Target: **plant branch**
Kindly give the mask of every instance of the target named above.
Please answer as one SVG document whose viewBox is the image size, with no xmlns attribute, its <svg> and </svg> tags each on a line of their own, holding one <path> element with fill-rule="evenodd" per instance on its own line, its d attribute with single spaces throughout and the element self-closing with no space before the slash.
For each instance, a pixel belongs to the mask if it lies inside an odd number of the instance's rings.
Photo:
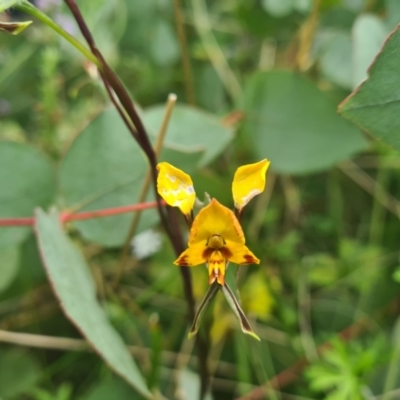
<svg viewBox="0 0 400 400">
<path fill-rule="evenodd" d="M 161 199 L 157 192 L 157 158 L 140 117 L 136 111 L 132 100 L 119 78 L 109 66 L 96 45 L 93 37 L 75 1 L 76 0 L 65 0 L 93 54 L 97 57 L 101 65 L 100 70 L 102 78 L 106 87 L 112 88 L 121 105 L 127 117 L 123 119 L 132 135 L 147 156 L 150 166 L 153 186 L 157 200 L 159 214 L 164 228 L 174 248 L 176 254 L 179 255 L 184 249 L 183 239 L 178 225 L 176 221 L 176 214 L 172 213 L 168 206 L 166 216 L 161 205 Z M 199 338 L 196 341 L 198 349 L 199 365 L 201 381 L 201 386 L 200 397 L 203 398 L 207 390 L 208 386 L 207 351 L 207 343 Z M 187 268 L 181 267 L 180 269 L 183 282 L 184 290 L 190 316 L 195 315 L 195 305 L 190 273 Z M 121 114 L 121 112 L 116 102 L 114 103 Z M 171 226 L 178 227 L 172 231 Z M 137 129 L 133 129 L 132 125 Z"/>
<path fill-rule="evenodd" d="M 232 100 L 237 100 L 242 94 L 242 90 L 239 82 L 234 72 L 230 67 L 228 62 L 212 31 L 212 28 L 207 9 L 207 6 L 204 0 L 191 0 L 194 16 L 194 24 L 203 46 L 208 56 L 220 79 Z"/>
<path fill-rule="evenodd" d="M 14 8 L 18 10 L 26 13 L 31 15 L 35 17 L 48 26 L 65 39 L 74 47 L 84 55 L 88 59 L 92 62 L 98 67 L 101 68 L 101 65 L 98 59 L 84 46 L 81 43 L 68 33 L 45 14 L 38 9 L 31 3 L 26 0 L 22 1 L 22 2 L 15 4 Z"/>
<path fill-rule="evenodd" d="M 124 269 L 130 256 L 129 250 L 131 241 L 140 222 L 141 212 L 139 211 L 133 216 L 127 237 L 120 256 L 118 268 L 114 283 L 117 286 L 123 274 Z M 177 97 L 175 94 L 170 94 L 168 97 L 166 108 L 164 116 L 157 139 L 154 149 L 157 158 L 160 156 L 162 149 L 168 126 Z M 147 172 L 139 197 L 137 201 L 140 203 L 144 202 L 146 198 L 152 181 L 151 174 L 151 167 Z"/>
<path fill-rule="evenodd" d="M 61 212 L 61 220 L 63 223 L 72 221 L 106 217 L 138 211 L 142 211 L 148 209 L 157 208 L 157 201 L 153 201 L 151 202 L 134 204 L 132 205 L 108 208 L 104 209 L 89 211 L 75 213 L 65 212 Z M 0 218 L 0 227 L 30 226 L 34 224 L 34 217 L 18 217 L 14 218 Z M 166 204 L 162 201 L 162 205 Z"/>
</svg>

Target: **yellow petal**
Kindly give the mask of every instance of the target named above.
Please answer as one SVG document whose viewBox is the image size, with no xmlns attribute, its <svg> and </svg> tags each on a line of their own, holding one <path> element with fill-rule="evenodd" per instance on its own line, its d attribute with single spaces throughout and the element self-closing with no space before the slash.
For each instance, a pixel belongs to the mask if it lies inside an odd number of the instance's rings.
<svg viewBox="0 0 400 400">
<path fill-rule="evenodd" d="M 216 279 L 220 285 L 224 285 L 225 283 L 226 260 L 220 250 L 214 250 L 211 255 L 209 259 L 207 264 L 209 272 L 209 283 L 210 285 L 215 282 Z"/>
<path fill-rule="evenodd" d="M 157 190 L 161 197 L 165 200 L 168 205 L 179 208 L 181 212 L 188 216 L 190 215 L 193 208 L 196 197 L 192 181 L 189 175 L 177 168 L 166 162 L 162 162 L 157 165 L 159 172 L 157 180 Z"/>
<path fill-rule="evenodd" d="M 225 248 L 228 249 L 231 254 L 226 257 L 231 262 L 238 265 L 259 264 L 260 260 L 248 249 L 248 247 L 243 244 L 239 244 L 227 241 Z"/>
<path fill-rule="evenodd" d="M 235 243 L 245 243 L 243 231 L 237 219 L 232 211 L 218 202 L 216 199 L 212 199 L 211 203 L 202 209 L 200 211 L 196 217 L 191 228 L 189 238 L 189 247 L 195 244 L 203 243 L 205 246 L 209 239 L 215 235 L 221 236 L 225 241 L 229 241 Z"/>
<path fill-rule="evenodd" d="M 214 249 L 207 248 L 205 243 L 201 244 L 197 244 L 191 246 L 182 253 L 174 263 L 175 265 L 182 266 L 196 266 L 205 263 L 210 255 Z"/>
<path fill-rule="evenodd" d="M 252 198 L 264 191 L 266 180 L 266 173 L 270 163 L 267 159 L 265 159 L 259 162 L 242 166 L 237 169 L 235 173 L 232 185 L 232 190 L 235 208 L 240 211 Z"/>
</svg>

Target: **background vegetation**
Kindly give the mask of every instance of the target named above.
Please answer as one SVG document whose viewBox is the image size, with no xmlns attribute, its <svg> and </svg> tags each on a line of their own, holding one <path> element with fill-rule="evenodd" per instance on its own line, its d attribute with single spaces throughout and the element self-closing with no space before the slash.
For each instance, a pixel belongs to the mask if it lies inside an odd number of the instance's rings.
<svg viewBox="0 0 400 400">
<path fill-rule="evenodd" d="M 237 166 L 267 157 L 271 162 L 266 191 L 247 207 L 243 222 L 249 248 L 262 260 L 260 266 L 241 267 L 238 282 L 242 305 L 261 341 L 244 336 L 222 295 L 217 296 L 203 323 L 203 334 L 208 336 L 211 383 L 209 399 L 400 399 L 399 283 L 400 277 L 398 238 L 400 234 L 399 133 L 397 30 L 374 65 L 367 83 L 341 108 L 343 115 L 382 140 L 378 142 L 337 113 L 337 107 L 367 76 L 367 68 L 400 18 L 399 0 L 221 0 L 217 2 L 201 0 L 83 0 L 78 3 L 102 53 L 121 78 L 137 104 L 150 137 L 155 140 L 162 121 L 169 92 L 179 96 L 168 129 L 161 157 L 191 174 L 200 199 L 205 191 L 226 205 L 232 205 L 230 184 Z M 0 399 L 69 400 L 142 399 L 150 389 L 157 398 L 195 399 L 200 386 L 194 341 L 188 341 L 187 307 L 174 253 L 153 209 L 144 212 L 133 243 L 133 257 L 121 264 L 121 252 L 133 218 L 130 213 L 65 223 L 69 238 L 59 229 L 57 214 L 36 213 L 36 237 L 31 227 L 0 227 Z M 95 66 L 38 20 L 18 36 L 0 35 L 0 218 L 33 217 L 35 208 L 55 206 L 64 213 L 112 208 L 138 203 L 147 167 L 146 159 L 111 105 Z M 36 0 L 36 6 L 83 43 L 80 32 L 66 6 L 58 0 Z M 208 288 L 206 271 L 200 267 L 191 270 L 196 301 L 200 301 Z M 2 21 L 20 21 L 29 18 L 15 9 L 1 15 Z M 118 337 L 129 343 L 134 362 L 128 356 Z M 94 344 L 98 354 L 89 351 L 82 335 Z M 48 259 L 44 269 L 37 244 Z M 151 189 L 146 200 L 155 199 Z"/>
</svg>

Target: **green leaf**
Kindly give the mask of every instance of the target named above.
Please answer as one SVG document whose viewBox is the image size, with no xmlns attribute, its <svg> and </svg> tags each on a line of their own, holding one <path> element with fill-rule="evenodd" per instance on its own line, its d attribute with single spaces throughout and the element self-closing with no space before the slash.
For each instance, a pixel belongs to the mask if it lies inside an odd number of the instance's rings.
<svg viewBox="0 0 400 400">
<path fill-rule="evenodd" d="M 352 44 L 350 35 L 340 32 L 330 37 L 324 47 L 320 57 L 320 65 L 322 73 L 332 82 L 344 88 L 349 89 L 353 89 L 352 70 Z"/>
<path fill-rule="evenodd" d="M 342 116 L 350 120 L 377 138 L 399 150 L 400 150 L 400 120 L 398 116 L 400 112 L 400 76 L 398 73 L 398 66 L 400 62 L 400 55 L 398 51 L 400 44 L 400 31 L 397 27 L 389 37 L 385 44 L 368 71 L 368 79 L 361 84 L 339 107 L 339 111 Z"/>
<path fill-rule="evenodd" d="M 96 351 L 116 373 L 122 377 L 140 393 L 148 399 L 151 395 L 138 368 L 130 355 L 121 338 L 106 318 L 105 314 L 96 299 L 96 289 L 87 265 L 82 255 L 66 236 L 60 224 L 58 213 L 52 212 L 49 216 L 41 210 L 37 210 L 36 231 L 43 262 L 46 268 L 48 277 L 66 315 L 76 326 Z"/>
<path fill-rule="evenodd" d="M 276 171 L 283 173 L 299 174 L 326 169 L 366 148 L 365 141 L 360 131 L 337 115 L 335 107 L 331 100 L 310 81 L 295 73 L 283 71 L 266 72 L 256 73 L 246 85 L 243 102 L 246 117 L 244 125 L 244 129 L 248 139 L 252 143 L 258 158 L 267 158 L 271 160 L 271 167 Z"/>
<path fill-rule="evenodd" d="M 397 0 L 385 0 L 386 10 L 386 26 L 391 30 L 393 30 L 399 22 L 400 20 L 400 2 Z"/>
<path fill-rule="evenodd" d="M 81 206 L 80 210 L 85 211 L 129 205 L 137 202 L 147 168 L 147 163 L 143 154 L 125 126 L 116 110 L 112 108 L 101 113 L 85 128 L 75 140 L 63 160 L 60 171 L 60 188 L 66 204 L 69 207 Z M 99 243 L 105 246 L 119 246 L 124 243 L 132 218 L 132 214 L 123 214 L 116 216 L 88 220 L 74 223 L 76 227 L 86 239 Z M 148 228 L 158 220 L 157 213 L 153 210 L 143 212 L 138 232 Z"/>
<path fill-rule="evenodd" d="M 354 88 L 367 78 L 367 69 L 380 49 L 387 35 L 385 27 L 382 21 L 377 16 L 370 14 L 363 14 L 358 16 L 354 24 L 352 31 L 353 47 L 352 56 L 351 56 L 353 64 L 353 88 Z"/>
<path fill-rule="evenodd" d="M 160 161 L 166 161 L 178 168 L 182 169 L 184 171 L 189 174 L 191 174 L 195 172 L 200 161 L 204 154 L 204 151 L 187 151 L 187 152 L 172 150 L 173 149 L 163 148 L 160 158 Z"/>
<path fill-rule="evenodd" d="M 32 147 L 17 143 L 4 141 L 0 143 L 0 187 L 3 188 L 0 192 L 0 218 L 25 217 L 32 217 L 36 206 L 47 207 L 54 196 L 55 190 L 55 176 L 53 167 L 50 163 L 39 151 Z M 22 242 L 29 234 L 31 228 L 25 227 L 0 228 L 0 248 L 13 246 Z"/>
<path fill-rule="evenodd" d="M 18 245 L 13 247 L 0 249 L 0 293 L 7 289 L 11 285 L 18 274 L 20 254 Z"/>
<path fill-rule="evenodd" d="M 17 395 L 21 395 L 34 387 L 41 374 L 40 366 L 37 362 L 27 351 L 20 349 L 11 349 L 6 351 L 2 350 L 0 353 L 0 398 L 3 400 L 15 399 Z"/>
<path fill-rule="evenodd" d="M 12 7 L 19 2 L 21 1 L 19 0 L 0 0 L 0 12 L 2 12 Z"/>
<path fill-rule="evenodd" d="M 233 138 L 231 129 L 223 126 L 220 118 L 210 113 L 191 107 L 182 105 L 178 105 L 174 108 L 169 125 L 165 141 L 165 147 L 185 152 L 196 151 L 204 151 L 204 155 L 200 161 L 199 166 L 203 166 L 214 160 L 225 148 Z M 156 137 L 163 118 L 165 109 L 164 104 L 146 109 L 144 115 L 144 121 L 150 135 Z"/>
</svg>

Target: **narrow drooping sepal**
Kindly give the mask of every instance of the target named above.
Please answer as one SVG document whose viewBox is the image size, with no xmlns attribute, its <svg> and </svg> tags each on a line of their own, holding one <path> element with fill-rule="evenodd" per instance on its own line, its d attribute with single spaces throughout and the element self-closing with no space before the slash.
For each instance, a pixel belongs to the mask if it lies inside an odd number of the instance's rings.
<svg viewBox="0 0 400 400">
<path fill-rule="evenodd" d="M 173 207 L 178 207 L 184 215 L 190 218 L 196 197 L 191 177 L 179 169 L 166 162 L 161 162 L 156 166 L 159 172 L 157 180 L 157 190 L 161 197 L 165 200 L 167 204 Z"/>
<path fill-rule="evenodd" d="M 190 330 L 188 336 L 189 339 L 196 335 L 199 329 L 201 321 L 205 311 L 206 310 L 220 288 L 220 285 L 216 282 L 213 283 L 213 284 L 209 286 L 209 288 L 198 309 L 194 318 L 191 329 Z"/>
<path fill-rule="evenodd" d="M 240 212 L 249 202 L 252 198 L 264 191 L 266 182 L 266 172 L 271 162 L 266 159 L 259 162 L 242 166 L 237 169 L 235 173 L 232 185 L 232 191 L 235 208 Z"/>
<path fill-rule="evenodd" d="M 226 282 L 225 285 L 221 286 L 224 295 L 228 303 L 234 312 L 241 325 L 242 332 L 251 336 L 260 342 L 260 339 L 253 330 L 250 325 L 245 315 L 233 293 Z"/>
</svg>

